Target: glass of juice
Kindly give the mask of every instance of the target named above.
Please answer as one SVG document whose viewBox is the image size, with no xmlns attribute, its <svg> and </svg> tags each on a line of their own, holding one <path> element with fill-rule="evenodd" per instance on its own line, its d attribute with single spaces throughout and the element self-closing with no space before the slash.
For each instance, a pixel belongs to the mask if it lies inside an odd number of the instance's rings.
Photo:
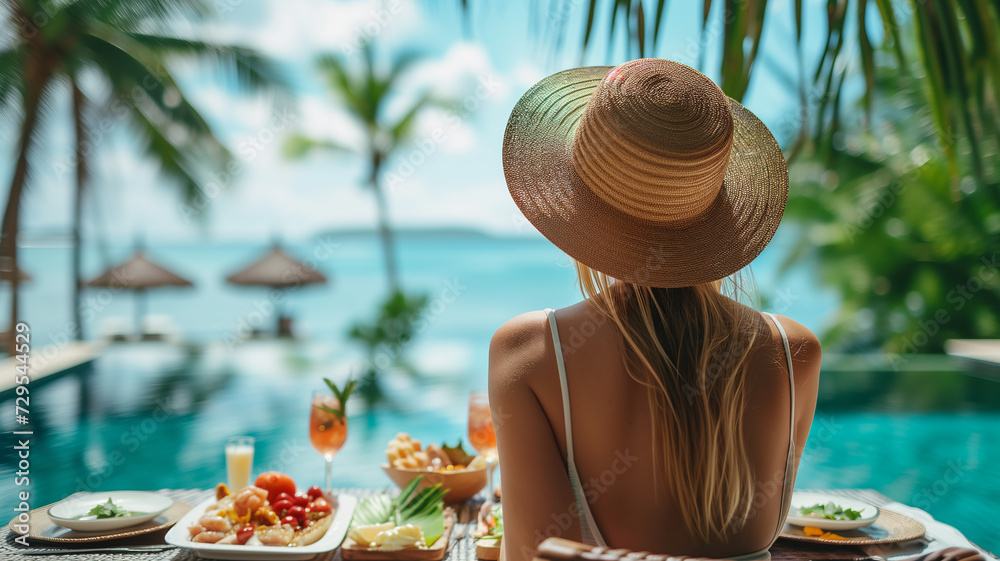
<svg viewBox="0 0 1000 561">
<path fill-rule="evenodd" d="M 327 409 L 341 410 L 339 400 L 331 394 L 324 392 L 314 392 L 310 409 L 309 431 L 310 441 L 313 446 L 326 459 L 325 493 L 330 494 L 332 490 L 332 463 L 334 455 L 339 451 L 346 441 L 348 428 L 348 421 L 346 413 L 339 415 Z"/>
<path fill-rule="evenodd" d="M 494 496 L 493 491 L 493 477 L 494 465 L 497 460 L 497 443 L 487 394 L 473 391 L 470 395 L 469 408 L 468 435 L 471 446 L 484 456 L 487 463 L 487 476 L 488 482 L 487 486 L 488 500 L 492 501 Z"/>
<path fill-rule="evenodd" d="M 228 439 L 225 448 L 227 478 L 230 489 L 234 492 L 249 486 L 252 472 L 255 438 L 248 436 L 236 436 Z"/>
</svg>

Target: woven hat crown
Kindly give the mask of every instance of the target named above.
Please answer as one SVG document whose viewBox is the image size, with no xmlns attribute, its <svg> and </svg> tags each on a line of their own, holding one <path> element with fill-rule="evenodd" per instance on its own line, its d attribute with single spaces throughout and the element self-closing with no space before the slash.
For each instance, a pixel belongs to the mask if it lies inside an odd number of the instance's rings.
<svg viewBox="0 0 1000 561">
<path fill-rule="evenodd" d="M 717 85 L 701 73 L 683 64 L 661 59 L 640 59 L 623 64 L 611 70 L 598 85 L 586 107 L 575 132 L 571 149 L 573 169 L 589 189 L 608 204 L 629 215 L 667 227 L 682 227 L 694 221 L 709 208 L 719 193 L 726 175 L 734 134 L 734 119 L 729 100 Z"/>
</svg>

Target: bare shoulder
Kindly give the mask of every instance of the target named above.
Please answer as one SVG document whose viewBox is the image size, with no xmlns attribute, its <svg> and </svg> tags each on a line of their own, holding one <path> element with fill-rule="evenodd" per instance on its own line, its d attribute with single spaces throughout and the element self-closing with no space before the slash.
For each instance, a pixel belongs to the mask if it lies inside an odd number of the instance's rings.
<svg viewBox="0 0 1000 561">
<path fill-rule="evenodd" d="M 784 330 L 788 338 L 790 350 L 796 362 L 819 363 L 822 353 L 821 345 L 818 337 L 809 329 L 797 321 L 782 315 L 774 314 Z M 780 341 L 780 333 L 772 326 L 773 335 Z"/>
<path fill-rule="evenodd" d="M 489 373 L 491 390 L 502 388 L 510 384 L 530 383 L 540 370 L 544 370 L 554 363 L 554 349 L 550 340 L 547 316 L 543 311 L 534 311 L 519 315 L 503 324 L 494 334 L 490 342 L 489 359 Z"/>
</svg>

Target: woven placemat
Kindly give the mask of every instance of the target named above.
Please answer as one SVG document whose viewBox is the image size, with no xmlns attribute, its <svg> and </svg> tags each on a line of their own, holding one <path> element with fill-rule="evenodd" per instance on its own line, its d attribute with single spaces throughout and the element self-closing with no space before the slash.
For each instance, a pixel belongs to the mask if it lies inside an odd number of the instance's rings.
<svg viewBox="0 0 1000 561">
<path fill-rule="evenodd" d="M 28 537 L 29 541 L 41 541 L 59 544 L 90 543 L 103 543 L 167 530 L 177 522 L 192 508 L 191 504 L 176 500 L 171 507 L 150 521 L 137 525 L 106 532 L 83 532 L 71 530 L 63 527 L 56 523 L 49 515 L 49 510 L 55 503 L 34 509 L 28 512 L 30 521 Z M 12 532 L 19 518 L 15 517 L 7 526 Z"/>
<path fill-rule="evenodd" d="M 177 548 L 161 551 L 118 553 L 72 553 L 76 549 L 94 547 L 95 544 L 58 544 L 28 540 L 32 547 L 57 547 L 72 559 L 92 561 L 121 561 L 126 560 L 149 561 L 199 561 L 203 560 L 194 551 L 182 548 Z M 465 532 L 460 531 L 453 534 L 446 561 L 476 561 L 474 540 L 470 538 L 459 539 L 459 534 L 466 536 Z M 8 527 L 1 527 L 0 535 L 0 561 L 24 561 L 27 557 L 20 552 L 23 548 L 13 542 L 15 535 Z M 160 490 L 163 494 L 176 500 L 197 504 L 208 498 L 212 494 L 213 490 Z M 165 530 L 115 541 L 111 545 L 145 545 L 155 543 L 164 544 Z M 459 523 L 474 521 L 478 506 L 486 496 L 482 494 L 462 507 L 456 507 Z M 383 491 L 381 489 L 336 489 L 334 493 L 344 493 L 353 495 L 361 499 Z M 334 551 L 319 554 L 310 561 L 342 561 L 339 547 Z M 39 556 L 43 559 L 50 556 Z"/>
<path fill-rule="evenodd" d="M 918 521 L 896 512 L 880 508 L 879 515 L 871 525 L 854 530 L 847 530 L 832 532 L 844 538 L 843 540 L 827 539 L 816 536 L 809 536 L 805 535 L 802 528 L 787 523 L 778 537 L 782 539 L 833 545 L 867 545 L 897 543 L 922 537 L 926 530 L 925 526 Z"/>
</svg>

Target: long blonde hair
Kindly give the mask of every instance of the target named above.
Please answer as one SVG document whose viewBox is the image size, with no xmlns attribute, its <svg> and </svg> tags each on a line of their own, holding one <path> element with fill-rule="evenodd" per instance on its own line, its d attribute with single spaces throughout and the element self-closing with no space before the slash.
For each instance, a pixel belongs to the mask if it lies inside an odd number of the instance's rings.
<svg viewBox="0 0 1000 561">
<path fill-rule="evenodd" d="M 754 480 L 744 441 L 742 421 L 746 403 L 746 374 L 752 349 L 761 338 L 763 321 L 758 312 L 733 300 L 751 297 L 739 272 L 728 279 L 689 287 L 664 289 L 617 281 L 577 261 L 580 288 L 590 303 L 619 329 L 626 369 L 631 378 L 648 389 L 648 402 L 652 420 L 653 450 L 657 471 L 668 484 L 662 489 L 662 480 L 655 483 L 658 492 L 665 490 L 674 496 L 689 531 L 701 540 L 727 539 L 729 532 L 744 526 L 753 504 Z"/>
</svg>

